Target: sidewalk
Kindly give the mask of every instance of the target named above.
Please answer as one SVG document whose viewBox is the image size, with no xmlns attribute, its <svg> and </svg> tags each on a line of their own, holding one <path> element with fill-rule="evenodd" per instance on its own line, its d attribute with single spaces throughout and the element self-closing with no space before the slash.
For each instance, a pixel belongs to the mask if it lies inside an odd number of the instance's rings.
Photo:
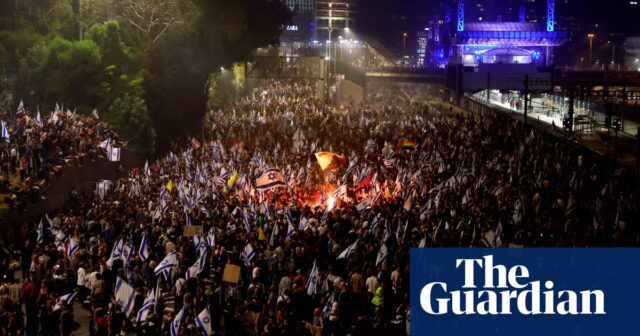
<svg viewBox="0 0 640 336">
<path fill-rule="evenodd" d="M 613 160 L 637 173 L 639 171 L 637 159 L 638 146 L 634 137 L 630 134 L 625 134 L 619 133 L 617 137 L 611 132 L 609 141 L 605 141 L 606 133 L 597 131 L 586 131 L 582 132 L 574 132 L 573 141 L 577 144 L 585 147 L 604 159 L 608 158 Z M 534 124 L 548 132 L 560 137 L 566 137 L 565 133 L 562 127 L 561 113 L 542 113 L 541 108 L 535 108 L 528 112 L 527 122 Z M 492 100 L 488 105 L 485 100 L 478 99 L 472 96 L 467 96 L 468 98 L 502 111 L 511 116 L 520 119 L 524 119 L 524 111 L 510 108 L 509 104 L 503 104 Z M 625 127 L 626 131 L 637 130 L 638 124 L 632 121 L 625 121 Z M 595 118 L 598 123 L 604 123 L 604 116 L 600 113 L 595 113 Z M 455 106 L 456 110 L 462 109 Z"/>
</svg>

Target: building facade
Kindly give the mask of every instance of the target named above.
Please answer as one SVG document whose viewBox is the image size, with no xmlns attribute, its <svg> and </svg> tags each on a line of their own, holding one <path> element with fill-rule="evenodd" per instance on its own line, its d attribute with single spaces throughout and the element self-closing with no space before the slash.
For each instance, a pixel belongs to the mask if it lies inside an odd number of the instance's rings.
<svg viewBox="0 0 640 336">
<path fill-rule="evenodd" d="M 625 41 L 625 66 L 627 70 L 634 71 L 640 71 L 640 37 L 628 37 Z"/>
<path fill-rule="evenodd" d="M 338 36 L 343 36 L 345 32 L 355 25 L 355 17 L 357 13 L 357 6 L 355 0 L 316 0 L 316 31 L 318 39 L 334 39 Z"/>
</svg>

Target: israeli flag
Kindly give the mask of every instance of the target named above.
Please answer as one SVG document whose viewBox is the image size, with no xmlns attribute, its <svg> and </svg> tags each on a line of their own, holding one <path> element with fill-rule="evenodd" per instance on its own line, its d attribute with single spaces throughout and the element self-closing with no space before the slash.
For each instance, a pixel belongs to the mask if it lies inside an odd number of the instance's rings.
<svg viewBox="0 0 640 336">
<path fill-rule="evenodd" d="M 1 137 L 5 139 L 6 139 L 6 141 L 10 143 L 10 136 L 8 130 L 4 121 L 2 121 L 1 130 Z"/>
<path fill-rule="evenodd" d="M 121 149 L 116 147 L 109 147 L 108 154 L 108 160 L 112 162 L 116 162 L 120 161 L 121 151 Z"/>
<path fill-rule="evenodd" d="M 109 148 L 111 140 L 112 139 L 106 139 L 100 143 L 98 147 L 104 149 L 105 151 Z"/>
<path fill-rule="evenodd" d="M 358 240 L 356 240 L 356 241 L 347 247 L 337 258 L 338 259 L 343 259 L 348 258 L 352 251 L 356 246 L 358 242 Z"/>
<path fill-rule="evenodd" d="M 197 261 L 188 269 L 185 276 L 187 280 L 195 277 L 202 272 L 206 263 L 206 261 L 207 253 L 205 249 L 201 254 Z"/>
<path fill-rule="evenodd" d="M 97 109 L 94 109 L 91 114 L 92 117 L 98 120 L 99 120 L 99 117 Z"/>
<path fill-rule="evenodd" d="M 207 244 L 213 249 L 215 245 L 215 231 L 213 227 L 209 230 L 209 231 L 206 238 Z"/>
<path fill-rule="evenodd" d="M 377 266 L 386 259 L 388 254 L 386 244 L 383 243 L 381 246 L 379 251 L 377 255 L 376 262 L 376 266 Z"/>
<path fill-rule="evenodd" d="M 142 306 L 139 310 L 136 316 L 136 322 L 142 322 L 146 321 L 149 312 L 153 311 L 155 306 L 156 300 L 156 294 L 155 289 L 151 289 L 144 301 Z"/>
<path fill-rule="evenodd" d="M 173 251 L 166 255 L 159 265 L 155 268 L 154 272 L 156 276 L 165 271 L 168 271 L 178 266 L 177 255 L 175 251 Z"/>
<path fill-rule="evenodd" d="M 116 283 L 115 294 L 116 302 L 119 303 L 122 308 L 123 313 L 128 317 L 132 312 L 134 307 L 135 291 L 133 287 L 125 281 L 122 278 L 118 277 Z"/>
<path fill-rule="evenodd" d="M 23 101 L 21 100 L 19 103 L 18 107 L 17 108 L 16 114 L 21 114 L 25 113 L 25 109 Z"/>
<path fill-rule="evenodd" d="M 122 252 L 122 248 L 124 244 L 123 240 L 121 238 L 113 247 L 109 258 L 106 263 L 110 270 L 113 266 L 113 262 L 118 259 L 120 259 Z"/>
<path fill-rule="evenodd" d="M 315 259 L 314 262 L 308 281 L 306 285 L 307 293 L 310 297 L 311 296 L 318 293 L 319 273 L 316 263 Z"/>
<path fill-rule="evenodd" d="M 79 244 L 74 237 L 70 237 L 68 241 L 68 245 L 67 256 L 70 260 L 73 255 L 78 249 L 79 248 Z"/>
<path fill-rule="evenodd" d="M 44 226 L 42 218 L 41 219 L 38 226 L 38 230 L 37 234 L 38 234 L 37 238 L 37 242 L 40 243 L 43 241 L 45 232 L 44 231 Z"/>
<path fill-rule="evenodd" d="M 195 317 L 195 320 L 197 324 L 202 330 L 203 336 L 207 336 L 212 335 L 213 331 L 212 330 L 211 316 L 209 311 L 206 307 L 202 312 Z"/>
<path fill-rule="evenodd" d="M 244 208 L 243 211 L 243 223 L 248 234 L 249 233 L 251 232 L 251 227 L 248 215 L 246 208 Z"/>
<path fill-rule="evenodd" d="M 57 311 L 63 307 L 61 303 L 65 303 L 66 305 L 70 305 L 74 299 L 77 294 L 77 292 L 74 292 L 60 296 L 56 298 L 56 303 L 53 308 L 53 312 Z"/>
<path fill-rule="evenodd" d="M 269 243 L 269 245 L 273 247 L 275 243 L 276 236 L 278 235 L 279 231 L 278 225 L 275 222 L 274 224 L 270 238 Z"/>
<path fill-rule="evenodd" d="M 185 307 L 183 306 L 182 308 L 174 318 L 170 325 L 170 330 L 171 336 L 178 336 L 182 322 L 184 318 L 184 311 Z"/>
<path fill-rule="evenodd" d="M 139 256 L 142 261 L 146 262 L 147 259 L 148 261 L 149 255 L 148 238 L 146 234 L 144 234 L 141 241 L 139 249 Z"/>
<path fill-rule="evenodd" d="M 144 173 L 148 178 L 151 174 L 150 168 L 148 162 L 149 161 L 145 161 L 144 172 Z"/>
<path fill-rule="evenodd" d="M 44 124 L 43 123 L 39 109 L 37 112 L 36 119 L 36 123 L 39 127 L 43 127 Z"/>
<path fill-rule="evenodd" d="M 287 233 L 286 237 L 289 238 L 292 236 L 295 231 L 295 228 L 291 222 L 289 220 L 288 224 Z"/>
<path fill-rule="evenodd" d="M 250 262 L 253 257 L 254 257 L 255 253 L 251 245 L 252 244 L 247 243 L 244 248 L 242 253 L 244 260 L 244 262 L 246 266 L 250 266 Z"/>
</svg>

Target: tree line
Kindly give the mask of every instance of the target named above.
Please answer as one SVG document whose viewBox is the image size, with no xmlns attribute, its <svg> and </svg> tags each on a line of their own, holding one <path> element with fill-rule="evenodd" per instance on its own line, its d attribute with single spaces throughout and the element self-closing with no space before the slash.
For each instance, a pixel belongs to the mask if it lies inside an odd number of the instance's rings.
<svg viewBox="0 0 640 336">
<path fill-rule="evenodd" d="M 291 14 L 282 1 L 276 0 L 12 0 L 0 2 L 0 106 L 6 111 L 13 109 L 22 98 L 33 114 L 37 105 L 45 112 L 57 102 L 77 109 L 78 113 L 87 114 L 98 107 L 101 119 L 110 122 L 132 149 L 147 153 L 168 148 L 170 139 L 199 132 L 202 116 L 220 99 L 212 99 L 211 95 L 221 77 L 220 69 L 242 60 L 257 47 L 277 44 L 283 26 L 290 21 Z"/>
</svg>

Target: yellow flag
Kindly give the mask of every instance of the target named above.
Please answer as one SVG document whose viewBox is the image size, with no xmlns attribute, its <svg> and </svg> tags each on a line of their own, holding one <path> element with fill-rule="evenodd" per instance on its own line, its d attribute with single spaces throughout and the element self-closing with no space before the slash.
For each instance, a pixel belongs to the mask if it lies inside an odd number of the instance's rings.
<svg viewBox="0 0 640 336">
<path fill-rule="evenodd" d="M 258 229 L 258 240 L 262 241 L 266 240 L 266 237 L 262 228 L 262 226 L 261 225 Z"/>
<path fill-rule="evenodd" d="M 172 180 L 171 180 L 167 183 L 166 188 L 169 192 L 172 192 L 173 186 Z"/>
<path fill-rule="evenodd" d="M 238 175 L 237 170 L 234 170 L 233 174 L 232 175 L 229 179 L 227 183 L 228 188 L 230 188 L 235 184 Z"/>
<path fill-rule="evenodd" d="M 334 169 L 338 167 L 338 165 L 343 164 L 346 160 L 345 156 L 335 154 L 330 152 L 316 152 L 315 156 L 320 166 L 323 171 L 328 170 Z"/>
</svg>

